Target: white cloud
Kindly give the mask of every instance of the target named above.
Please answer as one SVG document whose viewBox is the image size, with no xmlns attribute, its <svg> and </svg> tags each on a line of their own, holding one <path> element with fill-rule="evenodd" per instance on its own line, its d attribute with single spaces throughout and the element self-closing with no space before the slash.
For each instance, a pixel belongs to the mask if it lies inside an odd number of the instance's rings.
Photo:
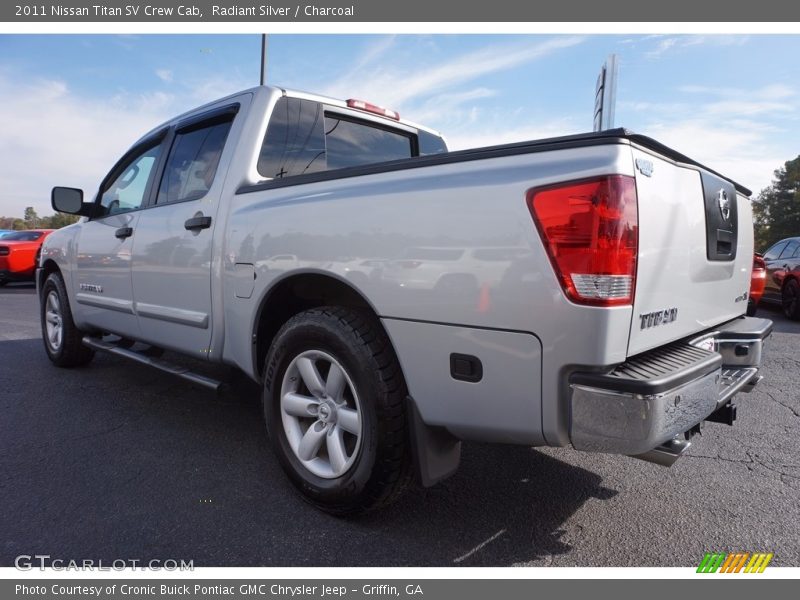
<svg viewBox="0 0 800 600">
<path fill-rule="evenodd" d="M 25 206 L 34 206 L 40 215 L 52 214 L 49 198 L 53 185 L 64 185 L 81 188 L 90 196 L 94 194 L 101 179 L 126 149 L 144 134 L 167 119 L 196 106 L 247 87 L 237 79 L 210 79 L 178 85 L 175 93 L 156 92 L 148 93 L 121 91 L 105 98 L 77 93 L 60 80 L 31 80 L 22 76 L 0 72 L 0 95 L 3 99 L 3 114 L 14 115 L 14 119 L 5 119 L 0 130 L 0 178 L 5 188 L 0 200 L 0 216 L 21 216 Z"/>
<path fill-rule="evenodd" d="M 650 123 L 642 132 L 679 151 L 751 189 L 756 193 L 771 183 L 773 171 L 785 162 L 791 155 L 790 148 L 782 149 L 775 146 L 770 128 L 760 123 L 742 120 L 728 121 L 720 120 L 715 122 L 703 119 L 690 119 L 675 121 Z"/>
<path fill-rule="evenodd" d="M 357 73 L 362 69 L 376 62 L 386 55 L 396 44 L 396 35 L 388 35 L 380 38 L 368 46 L 360 55 L 358 59 L 350 71 L 353 74 Z"/>
<path fill-rule="evenodd" d="M 507 119 L 493 119 L 488 122 L 482 121 L 482 125 L 478 127 L 468 126 L 458 128 L 446 134 L 448 145 L 451 150 L 458 150 L 483 147 L 559 136 L 580 132 L 583 128 L 576 126 L 575 120 L 568 118 L 550 120 L 540 125 L 530 124 L 510 128 L 502 126 L 501 121 L 507 121 Z"/>
<path fill-rule="evenodd" d="M 448 123 L 460 122 L 466 119 L 471 121 L 478 117 L 478 109 L 474 102 L 497 95 L 497 91 L 482 87 L 463 91 L 447 92 L 434 96 L 414 108 L 412 117 L 415 121 L 428 125 L 435 122 L 439 123 L 438 127 L 444 129 Z"/>
<path fill-rule="evenodd" d="M 565 36 L 535 43 L 528 42 L 486 47 L 429 67 L 419 63 L 403 68 L 395 64 L 387 65 L 376 61 L 349 72 L 320 91 L 324 94 L 335 97 L 361 97 L 385 106 L 401 110 L 409 104 L 499 71 L 507 70 L 549 55 L 559 50 L 582 43 L 582 38 Z"/>
<path fill-rule="evenodd" d="M 642 41 L 647 41 L 653 39 L 658 40 L 655 46 L 645 53 L 646 58 L 657 59 L 669 51 L 684 49 L 691 46 L 704 45 L 727 46 L 744 44 L 749 40 L 748 36 L 736 35 L 682 35 L 671 37 L 666 37 L 662 35 L 655 35 L 642 38 Z"/>
<path fill-rule="evenodd" d="M 767 85 L 761 88 L 751 89 L 734 89 L 728 86 L 720 87 L 716 87 L 701 85 L 684 85 L 678 86 L 677 91 L 681 93 L 723 97 L 742 96 L 764 100 L 784 100 L 797 96 L 797 89 L 784 84 L 776 83 Z"/>
<path fill-rule="evenodd" d="M 174 79 L 174 75 L 172 70 L 168 69 L 157 69 L 155 72 L 156 76 L 162 81 L 166 83 L 172 83 Z"/>
<path fill-rule="evenodd" d="M 647 52 L 646 56 L 650 58 L 657 58 L 671 48 L 675 46 L 678 42 L 678 38 L 667 38 L 659 41 L 655 48 Z"/>
<path fill-rule="evenodd" d="M 0 152 L 4 158 L 0 165 L 0 178 L 4 183 L 4 191 L 0 205 L 0 214 L 7 216 L 21 215 L 25 206 L 34 206 L 40 215 L 53 213 L 49 205 L 50 190 L 55 184 L 79 187 L 92 194 L 106 171 L 128 146 L 144 133 L 165 119 L 166 115 L 157 108 L 153 109 L 144 99 L 128 104 L 80 98 L 62 82 L 47 80 L 23 82 L 0 75 L 0 97 L 4 97 L 4 111 L 15 118 L 6 120 L 0 134 Z"/>
<path fill-rule="evenodd" d="M 660 103 L 634 100 L 620 103 L 620 108 L 640 123 L 635 126 L 640 132 L 649 135 L 750 188 L 757 193 L 771 183 L 773 171 L 797 153 L 797 148 L 783 134 L 789 121 L 797 121 L 800 110 L 799 96 L 795 89 L 780 82 L 749 90 L 701 85 L 682 85 L 677 88 L 678 93 L 690 96 L 685 98 L 671 94 L 674 102 Z"/>
</svg>

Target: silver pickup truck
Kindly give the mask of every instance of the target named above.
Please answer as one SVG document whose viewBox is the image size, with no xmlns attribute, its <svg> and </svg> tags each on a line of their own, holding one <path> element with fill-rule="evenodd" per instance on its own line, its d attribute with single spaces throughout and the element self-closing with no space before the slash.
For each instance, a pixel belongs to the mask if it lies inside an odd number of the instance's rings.
<svg viewBox="0 0 800 600">
<path fill-rule="evenodd" d="M 88 363 L 97 350 L 115 353 L 215 389 L 222 385 L 183 361 L 163 361 L 164 349 L 236 367 L 261 385 L 264 414 L 272 445 L 285 472 L 307 500 L 330 513 L 347 514 L 383 505 L 397 496 L 415 474 L 424 485 L 432 485 L 457 469 L 462 439 L 630 455 L 669 466 L 684 452 L 703 421 L 734 423 L 733 396 L 756 385 L 764 341 L 771 332 L 771 321 L 745 317 L 753 258 L 750 191 L 653 140 L 622 129 L 448 153 L 441 135 L 358 99 L 345 101 L 262 86 L 208 104 L 163 124 L 141 138 L 111 169 L 91 201 L 75 188 L 53 188 L 53 208 L 85 218 L 47 237 L 37 273 L 44 347 L 53 364 L 68 368 Z"/>
</svg>

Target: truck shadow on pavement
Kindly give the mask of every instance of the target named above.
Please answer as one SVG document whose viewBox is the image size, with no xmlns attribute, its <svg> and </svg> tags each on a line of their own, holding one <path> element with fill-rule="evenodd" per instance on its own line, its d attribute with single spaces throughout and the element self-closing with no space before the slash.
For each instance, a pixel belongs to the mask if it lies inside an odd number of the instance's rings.
<svg viewBox="0 0 800 600">
<path fill-rule="evenodd" d="M 587 501 L 612 499 L 618 492 L 604 487 L 599 476 L 587 470 L 567 464 L 530 448 L 481 444 L 464 444 L 460 469 L 452 478 L 430 489 L 412 488 L 395 507 L 390 507 L 382 514 L 366 515 L 357 522 L 360 526 L 388 535 L 391 531 L 398 547 L 411 549 L 398 562 L 405 565 L 472 566 L 494 566 L 532 563 L 539 566 L 547 566 L 555 555 L 568 554 L 574 545 L 580 541 L 581 527 L 568 525 L 569 518 Z"/>
<path fill-rule="evenodd" d="M 257 386 L 239 381 L 222 396 L 112 356 L 98 355 L 90 366 L 71 370 L 55 369 L 46 358 L 39 338 L 0 342 L 0 408 L 5 416 L 0 423 L 0 530 L 4 531 L 0 554 L 0 566 L 12 566 L 17 555 L 41 553 L 68 560 L 167 559 L 193 560 L 195 566 L 498 566 L 526 563 L 548 565 L 552 556 L 567 553 L 580 542 L 581 526 L 568 524 L 572 515 L 588 502 L 612 498 L 617 492 L 603 487 L 600 476 L 525 447 L 464 444 L 461 468 L 452 478 L 428 490 L 414 485 L 398 502 L 378 512 L 350 519 L 330 517 L 303 502 L 288 482 L 271 452 L 263 424 Z"/>
</svg>

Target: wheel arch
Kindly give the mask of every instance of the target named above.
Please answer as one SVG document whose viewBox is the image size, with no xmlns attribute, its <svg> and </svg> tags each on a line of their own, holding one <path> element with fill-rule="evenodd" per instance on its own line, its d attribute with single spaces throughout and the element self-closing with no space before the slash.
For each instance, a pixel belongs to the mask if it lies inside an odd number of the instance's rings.
<svg viewBox="0 0 800 600">
<path fill-rule="evenodd" d="M 374 305 L 350 282 L 326 272 L 311 271 L 299 273 L 288 274 L 276 282 L 264 293 L 256 311 L 252 329 L 253 349 L 252 353 L 253 371 L 260 379 L 263 371 L 264 361 L 275 336 L 282 326 L 293 316 L 305 310 L 327 305 L 352 307 L 367 310 L 375 316 L 385 335 L 391 340 Z"/>
<path fill-rule="evenodd" d="M 794 272 L 790 272 L 784 279 L 781 286 L 781 290 L 791 281 L 795 281 L 799 283 L 800 283 L 800 276 Z"/>
<path fill-rule="evenodd" d="M 55 272 L 60 273 L 63 279 L 62 271 L 54 259 L 48 258 L 37 271 L 37 279 L 36 283 L 39 294 L 41 293 L 43 286 L 49 275 Z"/>
</svg>

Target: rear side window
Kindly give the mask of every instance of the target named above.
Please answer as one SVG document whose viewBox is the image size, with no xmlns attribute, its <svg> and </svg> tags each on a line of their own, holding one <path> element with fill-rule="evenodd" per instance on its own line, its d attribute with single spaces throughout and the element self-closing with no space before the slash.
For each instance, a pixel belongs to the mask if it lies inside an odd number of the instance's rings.
<svg viewBox="0 0 800 600">
<path fill-rule="evenodd" d="M 412 156 L 412 137 L 408 135 L 347 119 L 337 115 L 325 115 L 325 137 L 328 169 L 335 169 L 408 158 Z"/>
<path fill-rule="evenodd" d="M 157 198 L 157 204 L 196 200 L 206 195 L 213 182 L 231 124 L 231 120 L 193 127 L 176 133 L 163 175 Z"/>
<path fill-rule="evenodd" d="M 765 253 L 763 258 L 766 260 L 772 260 L 777 259 L 780 255 L 785 246 L 786 246 L 787 242 L 779 242 L 772 247 Z"/>
<path fill-rule="evenodd" d="M 426 155 L 437 154 L 447 152 L 447 149 L 443 139 L 430 133 L 420 130 L 418 134 L 419 154 L 422 155 Z"/>
<path fill-rule="evenodd" d="M 262 176 L 275 179 L 326 170 L 325 152 L 324 117 L 321 106 L 315 102 L 293 98 L 281 98 L 273 110 L 258 161 L 258 171 Z"/>
<path fill-rule="evenodd" d="M 272 114 L 258 160 L 258 171 L 261 176 L 277 179 L 310 173 L 409 158 L 418 154 L 432 154 L 446 151 L 443 140 L 422 130 L 416 135 L 369 121 L 324 111 L 324 106 L 314 101 L 283 97 L 277 102 Z"/>
<path fill-rule="evenodd" d="M 791 241 L 787 244 L 785 248 L 781 253 L 779 258 L 789 258 L 793 256 L 800 245 L 798 242 Z"/>
</svg>

